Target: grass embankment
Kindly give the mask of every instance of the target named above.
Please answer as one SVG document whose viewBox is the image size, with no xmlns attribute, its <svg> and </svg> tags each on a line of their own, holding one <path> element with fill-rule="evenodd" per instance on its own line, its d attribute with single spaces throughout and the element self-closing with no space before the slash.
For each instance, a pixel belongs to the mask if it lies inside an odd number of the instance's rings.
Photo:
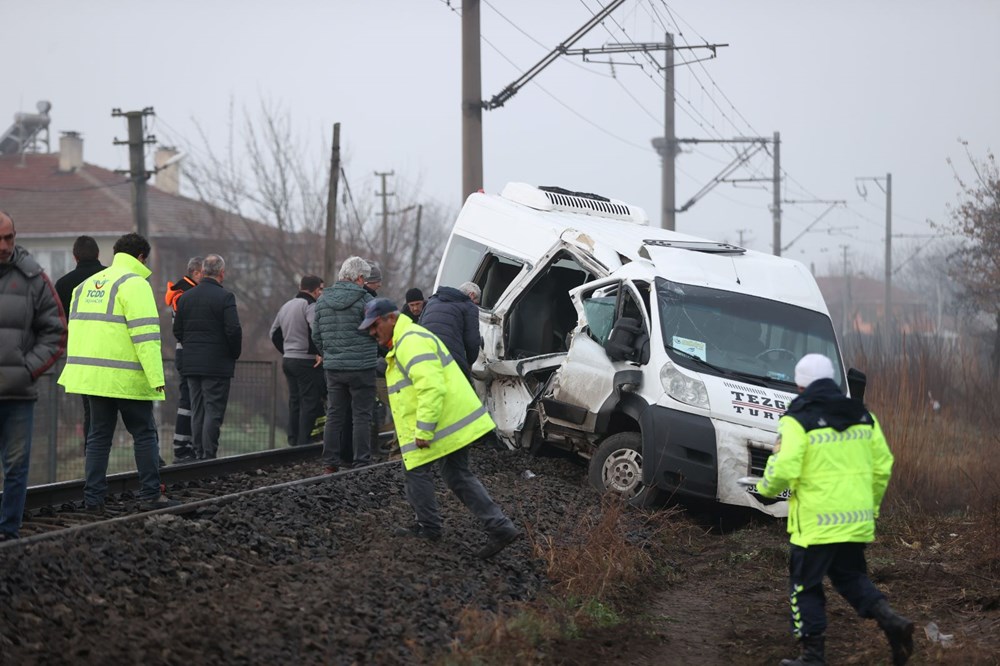
<svg viewBox="0 0 1000 666">
<path fill-rule="evenodd" d="M 902 354 L 853 352 L 853 364 L 868 373 L 867 405 L 877 414 L 895 456 L 893 475 L 879 522 L 879 542 L 871 554 L 873 572 L 884 565 L 894 570 L 896 559 L 909 558 L 903 569 L 915 572 L 935 563 L 955 581 L 969 581 L 974 590 L 927 587 L 926 595 L 910 603 L 929 613 L 948 612 L 952 622 L 990 610 L 990 604 L 1000 603 L 997 594 L 1000 568 L 1000 410 L 995 406 L 1000 386 L 985 376 L 972 354 L 910 343 Z M 552 585 L 548 597 L 491 613 L 470 609 L 462 619 L 462 629 L 446 662 L 452 664 L 522 664 L 549 661 L 548 646 L 574 638 L 586 639 L 588 631 L 643 618 L 642 596 L 649 590 L 663 589 L 687 574 L 665 564 L 671 544 L 701 529 L 677 514 L 676 508 L 647 515 L 607 498 L 596 516 L 583 518 L 562 542 L 532 534 L 535 555 L 545 562 Z M 748 557 L 763 567 L 753 528 L 722 538 L 728 564 L 735 568 Z M 767 557 L 766 578 L 782 579 L 784 553 Z"/>
</svg>

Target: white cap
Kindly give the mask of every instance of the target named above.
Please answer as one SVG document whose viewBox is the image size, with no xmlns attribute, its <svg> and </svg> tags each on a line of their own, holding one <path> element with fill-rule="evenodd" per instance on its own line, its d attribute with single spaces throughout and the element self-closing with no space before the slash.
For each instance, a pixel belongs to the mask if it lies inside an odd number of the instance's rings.
<svg viewBox="0 0 1000 666">
<path fill-rule="evenodd" d="M 799 387 L 806 388 L 812 383 L 821 379 L 832 379 L 835 374 L 832 362 L 829 358 L 821 354 L 812 353 L 806 355 L 800 359 L 795 368 L 795 382 Z"/>
</svg>

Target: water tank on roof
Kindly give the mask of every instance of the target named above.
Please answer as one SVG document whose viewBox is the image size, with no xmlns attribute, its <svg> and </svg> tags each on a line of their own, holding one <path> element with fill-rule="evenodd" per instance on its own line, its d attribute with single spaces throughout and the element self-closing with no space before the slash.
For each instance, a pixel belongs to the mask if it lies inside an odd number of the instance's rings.
<svg viewBox="0 0 1000 666">
<path fill-rule="evenodd" d="M 0 138 L 0 154 L 17 154 L 23 152 L 30 146 L 34 151 L 34 143 L 39 133 L 43 130 L 47 130 L 50 120 L 48 113 L 52 106 L 50 102 L 44 100 L 37 103 L 38 113 L 18 112 L 14 114 L 14 124 L 6 130 Z"/>
</svg>

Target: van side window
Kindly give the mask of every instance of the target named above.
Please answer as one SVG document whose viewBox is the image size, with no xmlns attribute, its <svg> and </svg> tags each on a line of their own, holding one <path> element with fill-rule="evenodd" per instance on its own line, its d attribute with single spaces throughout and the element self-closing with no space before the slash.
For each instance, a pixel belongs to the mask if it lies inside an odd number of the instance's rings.
<svg viewBox="0 0 1000 666">
<path fill-rule="evenodd" d="M 456 287 L 467 281 L 472 280 L 488 248 L 482 244 L 461 236 L 454 235 L 448 248 L 447 253 L 443 258 L 440 285 Z"/>
<path fill-rule="evenodd" d="M 587 322 L 586 334 L 599 344 L 603 346 L 610 333 L 616 318 L 616 309 L 618 297 L 618 290 L 617 285 L 611 289 L 607 287 L 599 289 L 589 296 L 582 299 L 583 307 Z"/>
<path fill-rule="evenodd" d="M 506 320 L 506 358 L 523 358 L 567 351 L 567 337 L 579 320 L 568 291 L 591 280 L 595 277 L 568 252 L 559 252 L 544 270 L 539 273 L 531 284 L 511 307 Z"/>
<path fill-rule="evenodd" d="M 522 262 L 506 257 L 487 253 L 472 279 L 480 288 L 482 292 L 479 306 L 484 309 L 491 310 L 514 279 L 521 271 L 524 265 Z"/>
</svg>

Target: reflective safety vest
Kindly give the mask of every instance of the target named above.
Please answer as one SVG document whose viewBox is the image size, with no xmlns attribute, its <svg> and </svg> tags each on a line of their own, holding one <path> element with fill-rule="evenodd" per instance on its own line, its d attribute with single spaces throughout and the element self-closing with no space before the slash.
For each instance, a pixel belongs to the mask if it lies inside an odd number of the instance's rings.
<svg viewBox="0 0 1000 666">
<path fill-rule="evenodd" d="M 153 293 L 147 279 L 151 271 L 134 257 L 125 253 L 116 253 L 111 266 L 88 278 L 74 290 L 68 317 L 69 324 L 66 365 L 58 381 L 70 393 L 140 400 L 162 400 L 165 394 L 155 389 L 165 384 L 162 362 L 159 317 Z"/>
<path fill-rule="evenodd" d="M 392 349 L 387 354 L 386 379 L 391 410 L 405 468 L 413 469 L 461 449 L 495 428 L 495 424 L 445 345 L 434 335 L 405 316 L 399 316 L 394 328 Z M 418 448 L 415 443 L 416 438 L 428 440 L 432 443 L 428 448 Z"/>
<path fill-rule="evenodd" d="M 890 477 L 893 458 L 877 420 L 872 414 L 872 422 L 853 425 L 842 431 L 827 426 L 807 431 L 795 418 L 785 415 L 778 422 L 778 444 L 766 463 L 763 480 L 758 483 L 757 492 L 766 497 L 773 497 L 790 488 L 788 527 L 791 543 L 804 547 L 818 544 L 874 541 L 875 520 Z"/>
</svg>

